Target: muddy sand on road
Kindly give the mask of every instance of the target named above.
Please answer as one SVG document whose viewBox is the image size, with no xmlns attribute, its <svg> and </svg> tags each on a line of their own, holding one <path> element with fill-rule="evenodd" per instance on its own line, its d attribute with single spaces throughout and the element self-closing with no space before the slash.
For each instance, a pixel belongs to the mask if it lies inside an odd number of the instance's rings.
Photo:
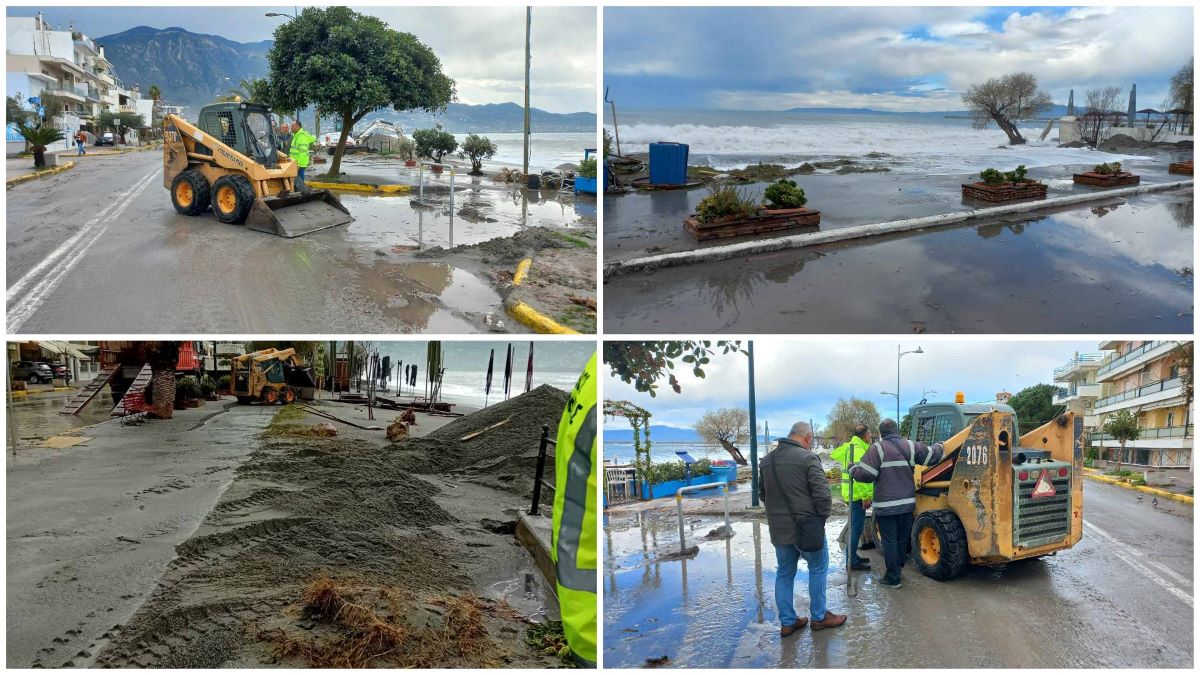
<svg viewBox="0 0 1200 675">
<path fill-rule="evenodd" d="M 295 406 L 282 409 L 195 535 L 181 545 L 153 595 L 96 658 L 94 665 L 116 667 L 384 666 L 389 667 L 549 667 L 559 661 L 525 642 L 530 630 L 558 617 L 553 595 L 529 555 L 512 537 L 512 522 L 531 491 L 538 436 L 544 423 L 556 423 L 567 398 L 565 392 L 545 386 L 455 421 L 422 436 L 391 445 L 379 431 L 365 431 L 338 424 L 337 437 L 314 435 L 314 426 L 325 421 Z M 365 416 L 342 404 L 324 403 L 321 410 L 366 424 Z M 464 443 L 458 439 L 495 424 L 498 417 L 509 422 Z M 421 416 L 418 421 L 433 424 L 445 421 Z"/>
</svg>

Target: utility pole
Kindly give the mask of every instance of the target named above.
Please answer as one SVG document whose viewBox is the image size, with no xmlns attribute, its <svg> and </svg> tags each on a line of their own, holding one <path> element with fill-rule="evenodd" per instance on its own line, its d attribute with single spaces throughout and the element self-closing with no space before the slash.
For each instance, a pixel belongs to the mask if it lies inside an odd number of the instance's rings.
<svg viewBox="0 0 1200 675">
<path fill-rule="evenodd" d="M 527 5 L 525 52 L 525 92 L 523 165 L 523 176 L 529 176 L 531 114 L 530 109 L 530 79 L 531 57 L 531 25 L 532 7 Z"/>
<path fill-rule="evenodd" d="M 750 456 L 752 482 L 751 507 L 759 507 L 759 486 L 758 455 L 755 392 L 754 367 L 754 350 L 752 339 L 748 344 L 749 413 L 750 418 L 749 422 L 751 431 Z"/>
</svg>

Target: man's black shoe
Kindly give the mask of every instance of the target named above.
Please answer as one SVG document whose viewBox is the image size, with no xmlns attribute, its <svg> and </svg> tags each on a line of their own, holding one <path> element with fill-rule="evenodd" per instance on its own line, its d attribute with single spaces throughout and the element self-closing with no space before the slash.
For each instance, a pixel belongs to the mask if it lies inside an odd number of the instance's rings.
<svg viewBox="0 0 1200 675">
<path fill-rule="evenodd" d="M 863 571 L 867 571 L 871 570 L 871 566 L 870 562 L 864 560 L 856 563 L 851 563 L 850 570 Z"/>
</svg>

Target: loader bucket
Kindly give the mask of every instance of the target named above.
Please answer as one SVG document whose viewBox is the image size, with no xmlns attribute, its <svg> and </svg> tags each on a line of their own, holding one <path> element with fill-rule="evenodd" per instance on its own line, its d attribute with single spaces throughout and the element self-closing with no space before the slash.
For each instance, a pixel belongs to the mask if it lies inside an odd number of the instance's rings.
<svg viewBox="0 0 1200 675">
<path fill-rule="evenodd" d="M 354 219 L 337 198 L 327 190 L 315 190 L 307 192 L 293 192 L 283 195 L 256 199 L 245 223 L 251 229 L 290 238 L 299 236 L 319 230 L 349 223 Z"/>
</svg>

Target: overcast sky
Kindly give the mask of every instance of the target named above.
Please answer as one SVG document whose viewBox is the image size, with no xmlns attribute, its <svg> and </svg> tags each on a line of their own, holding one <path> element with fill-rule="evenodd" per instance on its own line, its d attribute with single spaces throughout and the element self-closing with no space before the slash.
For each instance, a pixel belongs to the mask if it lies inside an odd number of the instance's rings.
<svg viewBox="0 0 1200 675">
<path fill-rule="evenodd" d="M 756 405 L 758 421 L 768 420 L 774 437 L 796 421 L 811 419 L 822 428 L 835 400 L 852 396 L 873 400 L 884 418 L 895 416 L 896 399 L 880 392 L 895 392 L 897 342 L 838 340 L 830 343 L 763 338 L 755 340 Z M 928 400 L 953 400 L 956 391 L 963 391 L 967 402 L 992 402 L 999 391 L 1015 393 L 1030 385 L 1052 382 L 1053 369 L 1068 362 L 1077 353 L 1099 352 L 1098 341 L 1007 341 L 999 342 L 915 339 L 898 342 L 905 352 L 920 347 L 925 353 L 904 355 L 901 360 L 902 414 L 921 399 L 922 390 L 937 390 Z M 702 381 L 685 369 L 679 373 L 683 393 L 676 394 L 664 385 L 653 399 L 605 372 L 604 399 L 629 400 L 652 412 L 651 424 L 688 428 L 706 411 L 724 407 L 746 407 L 748 394 L 747 359 L 743 355 L 713 356 Z M 607 428 L 625 429 L 628 423 L 620 419 L 606 422 Z"/>
<path fill-rule="evenodd" d="M 456 80 L 460 102 L 473 104 L 507 102 L 523 103 L 525 10 L 521 7 L 355 7 L 357 11 L 379 17 L 398 30 L 412 33 L 437 53 L 447 74 Z M 535 7 L 533 11 L 531 89 L 532 105 L 555 113 L 596 112 L 596 10 L 592 7 Z M 64 29 L 71 23 L 91 37 L 109 35 L 142 25 L 160 28 L 179 26 L 193 32 L 217 35 L 239 42 L 254 42 L 271 39 L 274 28 L 284 19 L 264 17 L 265 12 L 294 13 L 291 5 L 274 7 L 8 7 L 8 16 L 29 16 L 41 11 L 52 24 Z"/>
<path fill-rule="evenodd" d="M 973 83 L 1012 72 L 1031 71 L 1056 102 L 1065 105 L 1069 88 L 1074 88 L 1079 103 L 1085 89 L 1115 84 L 1127 92 L 1131 83 L 1138 85 L 1138 108 L 1159 107 L 1167 93 L 1169 77 L 1193 56 L 1193 8 L 1103 7 L 1066 8 L 930 7 L 640 8 L 605 8 L 605 83 L 620 106 L 752 110 L 782 110 L 794 107 L 861 107 L 897 111 L 963 110 L 960 95 Z"/>
</svg>

